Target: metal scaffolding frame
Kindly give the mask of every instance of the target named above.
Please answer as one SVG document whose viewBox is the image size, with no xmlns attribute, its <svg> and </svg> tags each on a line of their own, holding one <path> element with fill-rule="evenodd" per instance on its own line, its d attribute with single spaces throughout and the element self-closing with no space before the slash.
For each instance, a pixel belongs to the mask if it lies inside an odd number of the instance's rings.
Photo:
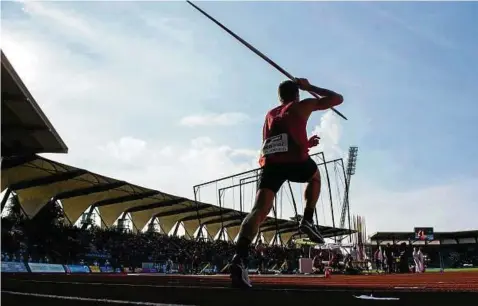
<svg viewBox="0 0 478 306">
<path fill-rule="evenodd" d="M 194 201 L 196 205 L 196 216 L 198 220 L 200 229 L 203 228 L 204 223 L 199 212 L 200 208 L 200 192 L 201 188 L 216 183 L 230 179 L 234 180 L 236 177 L 246 176 L 239 179 L 239 184 L 234 184 L 219 188 L 216 187 L 218 198 L 218 205 L 221 211 L 225 209 L 223 203 L 224 191 L 234 188 L 239 187 L 239 206 L 241 213 L 244 209 L 243 200 L 244 202 L 242 190 L 245 184 L 258 183 L 258 179 L 260 174 L 261 168 L 257 168 L 251 170 L 223 177 L 193 186 Z M 331 216 L 333 228 L 335 228 L 335 220 L 333 203 L 334 203 L 331 190 L 329 171 L 327 165 L 331 163 L 339 163 L 343 166 L 343 160 L 342 158 L 326 161 L 324 152 L 319 152 L 311 155 L 311 158 L 315 161 L 318 166 L 324 166 L 329 200 L 330 204 Z M 277 213 L 277 196 L 273 208 L 276 231 L 275 237 L 280 232 Z M 295 213 L 297 218 L 298 214 L 297 207 L 291 184 L 289 181 L 287 183 Z M 224 227 L 224 220 L 220 219 L 221 225 L 221 233 Z M 315 211 L 317 226 L 318 224 L 318 220 L 317 207 Z M 201 238 L 202 230 L 199 230 L 197 238 Z M 241 225 L 237 222 L 232 224 Z M 259 233 L 260 235 L 263 231 L 261 229 Z"/>
</svg>

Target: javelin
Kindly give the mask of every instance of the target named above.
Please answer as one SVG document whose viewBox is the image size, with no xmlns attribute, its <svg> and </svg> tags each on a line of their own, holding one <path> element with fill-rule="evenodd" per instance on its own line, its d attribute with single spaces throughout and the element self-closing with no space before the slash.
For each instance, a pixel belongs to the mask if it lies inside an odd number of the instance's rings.
<svg viewBox="0 0 478 306">
<path fill-rule="evenodd" d="M 272 66 L 291 80 L 295 81 L 295 78 L 289 73 L 270 59 L 265 55 L 258 50 L 247 42 L 233 32 L 214 18 L 201 9 L 190 1 L 185 1 L 192 6 L 201 13 L 220 27 L 225 31 L 235 38 L 253 52 L 267 62 Z M 344 119 L 348 120 L 343 114 L 334 108 L 331 108 L 335 113 Z M 308 91 L 311 95 L 318 99 L 322 98 L 315 93 Z"/>
</svg>

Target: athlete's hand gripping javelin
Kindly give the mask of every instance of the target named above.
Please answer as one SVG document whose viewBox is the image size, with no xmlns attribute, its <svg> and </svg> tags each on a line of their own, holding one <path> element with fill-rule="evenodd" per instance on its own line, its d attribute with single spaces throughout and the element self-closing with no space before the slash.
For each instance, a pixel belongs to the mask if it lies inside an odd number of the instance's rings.
<svg viewBox="0 0 478 306">
<path fill-rule="evenodd" d="M 308 140 L 308 144 L 309 148 L 310 148 L 314 147 L 318 145 L 320 141 L 320 137 L 318 135 L 314 135 Z"/>
<path fill-rule="evenodd" d="M 295 81 L 298 85 L 300 90 L 308 91 L 310 88 L 311 84 L 309 83 L 308 79 L 302 78 L 295 78 Z"/>
</svg>

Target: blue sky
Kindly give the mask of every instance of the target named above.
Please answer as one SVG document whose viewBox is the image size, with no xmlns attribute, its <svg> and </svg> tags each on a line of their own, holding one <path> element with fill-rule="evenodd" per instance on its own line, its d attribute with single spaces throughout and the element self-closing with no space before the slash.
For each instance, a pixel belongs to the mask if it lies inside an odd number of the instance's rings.
<svg viewBox="0 0 478 306">
<path fill-rule="evenodd" d="M 67 156 L 52 155 L 48 157 L 104 174 L 173 193 L 191 195 L 191 185 L 256 166 L 255 157 L 261 141 L 261 128 L 265 112 L 276 104 L 276 86 L 284 77 L 184 2 L 45 2 L 38 3 L 4 2 L 2 6 L 2 47 L 34 95 L 70 148 Z M 357 173 L 352 182 L 351 204 L 353 212 L 365 216 L 370 230 L 409 230 L 414 226 L 434 226 L 439 230 L 476 229 L 478 168 L 477 155 L 478 107 L 476 103 L 478 76 L 478 20 L 478 3 L 417 3 L 247 2 L 199 2 L 200 6 L 297 77 L 307 77 L 312 83 L 343 93 L 346 102 L 339 108 L 350 120 L 344 121 L 332 114 L 316 114 L 310 119 L 309 132 L 317 131 L 323 139 L 322 149 L 329 158 L 345 155 L 349 145 L 360 146 Z"/>
</svg>

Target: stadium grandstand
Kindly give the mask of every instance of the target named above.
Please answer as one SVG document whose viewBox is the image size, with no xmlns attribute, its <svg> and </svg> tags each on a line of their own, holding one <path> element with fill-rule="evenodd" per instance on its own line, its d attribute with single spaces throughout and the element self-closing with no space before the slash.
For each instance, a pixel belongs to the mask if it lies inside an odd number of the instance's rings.
<svg viewBox="0 0 478 306">
<path fill-rule="evenodd" d="M 1 191 L 8 190 L 15 193 L 26 216 L 32 219 L 45 206 L 57 201 L 61 201 L 66 220 L 73 226 L 86 211 L 86 217 L 97 208 L 101 222 L 100 227 L 111 227 L 115 225 L 127 223 L 118 221 L 131 221 L 129 228 L 134 232 L 142 231 L 148 223 L 153 224 L 159 219 L 160 231 L 165 234 L 169 234 L 172 230 L 177 233 L 177 228 L 181 223 L 185 230 L 185 235 L 188 239 L 195 238 L 195 234 L 200 226 L 206 226 L 209 238 L 215 238 L 222 229 L 227 227 L 230 240 L 234 240 L 245 213 L 233 209 L 223 208 L 150 189 L 138 186 L 81 169 L 59 163 L 39 156 L 4 157 L 2 164 L 2 174 Z M 281 241 L 286 242 L 297 232 L 297 222 L 289 220 L 277 219 L 277 227 L 275 219 L 269 217 L 263 225 L 261 231 L 266 243 L 272 242 L 277 230 L 281 232 Z M 322 226 L 321 229 L 325 237 L 333 237 L 347 234 L 349 230 Z"/>
</svg>

